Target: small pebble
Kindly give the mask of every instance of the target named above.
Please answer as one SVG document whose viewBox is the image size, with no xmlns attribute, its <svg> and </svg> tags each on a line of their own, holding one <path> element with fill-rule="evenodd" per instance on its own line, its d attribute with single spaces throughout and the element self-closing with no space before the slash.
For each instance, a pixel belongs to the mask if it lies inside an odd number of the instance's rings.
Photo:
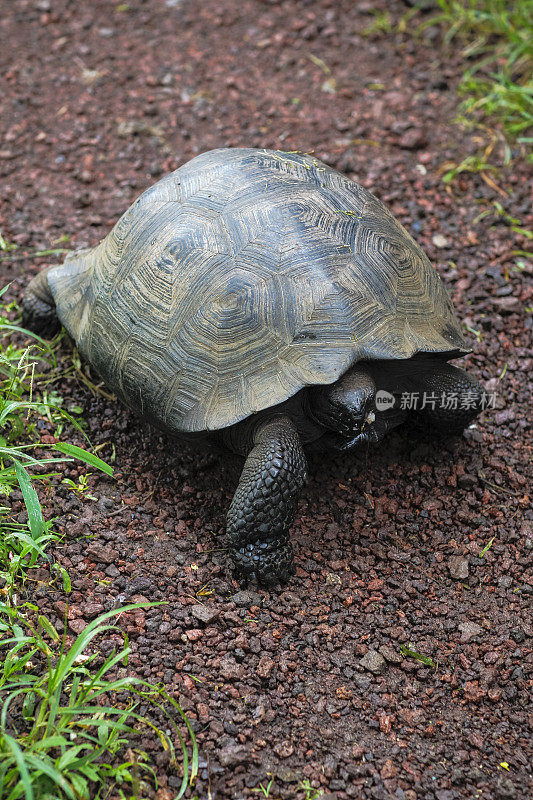
<svg viewBox="0 0 533 800">
<path fill-rule="evenodd" d="M 461 642 L 468 642 L 472 638 L 477 636 L 482 633 L 482 628 L 475 623 L 471 622 L 466 622 L 459 624 L 458 628 L 461 632 Z"/>
<path fill-rule="evenodd" d="M 449 246 L 449 242 L 447 238 L 441 234 L 438 233 L 433 235 L 432 241 L 435 246 L 440 249 L 445 248 Z"/>
<path fill-rule="evenodd" d="M 191 614 L 198 620 L 206 624 L 208 624 L 218 617 L 219 613 L 218 610 L 202 604 L 194 605 L 190 610 Z"/>
<path fill-rule="evenodd" d="M 375 674 L 382 674 L 386 667 L 386 662 L 383 656 L 377 650 L 369 650 L 360 661 L 359 664 L 369 671 Z"/>
<path fill-rule="evenodd" d="M 231 597 L 232 601 L 239 607 L 249 607 L 253 605 L 260 606 L 262 602 L 262 597 L 258 593 L 251 590 L 241 590 Z"/>
<path fill-rule="evenodd" d="M 449 571 L 452 578 L 459 580 L 463 580 L 469 577 L 469 560 L 461 556 L 451 556 L 448 562 Z"/>
</svg>

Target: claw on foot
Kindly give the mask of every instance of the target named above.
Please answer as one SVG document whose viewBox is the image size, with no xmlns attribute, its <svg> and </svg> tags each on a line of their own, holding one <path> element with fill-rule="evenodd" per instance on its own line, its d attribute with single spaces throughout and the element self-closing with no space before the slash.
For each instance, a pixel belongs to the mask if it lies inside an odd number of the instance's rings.
<svg viewBox="0 0 533 800">
<path fill-rule="evenodd" d="M 265 542 L 254 546 L 250 544 L 233 552 L 234 571 L 237 579 L 241 584 L 252 582 L 264 587 L 271 587 L 286 583 L 295 573 L 292 550 L 290 544 L 281 550 L 270 548 Z"/>
</svg>

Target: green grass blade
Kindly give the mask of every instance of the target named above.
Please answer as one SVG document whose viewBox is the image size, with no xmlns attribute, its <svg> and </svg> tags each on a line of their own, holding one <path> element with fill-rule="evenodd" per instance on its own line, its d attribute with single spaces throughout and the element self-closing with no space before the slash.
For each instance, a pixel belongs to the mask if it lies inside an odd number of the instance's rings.
<svg viewBox="0 0 533 800">
<path fill-rule="evenodd" d="M 2 330 L 8 330 L 24 334 L 33 338 L 38 341 L 48 350 L 50 350 L 50 342 L 44 339 L 38 335 L 29 330 L 14 324 L 7 324 L 3 323 L 1 326 Z"/>
<path fill-rule="evenodd" d="M 39 614 L 38 617 L 38 621 L 41 626 L 48 634 L 53 641 L 59 641 L 60 637 L 56 630 L 50 621 L 45 615 Z"/>
<path fill-rule="evenodd" d="M 171 724 L 179 739 L 182 753 L 183 762 L 182 766 L 184 774 L 180 791 L 174 800 L 178 800 L 182 797 L 188 781 L 191 785 L 198 774 L 198 761 L 199 757 L 197 741 L 191 723 L 177 702 L 163 690 L 159 690 L 160 697 L 173 706 L 184 722 L 188 731 L 192 744 L 192 760 L 190 774 L 190 779 L 188 772 L 188 756 L 185 742 L 181 733 L 175 722 L 165 707 L 153 699 L 150 699 L 151 704 L 157 707 L 164 714 Z M 145 693 L 134 690 L 141 697 L 146 697 Z"/>
<path fill-rule="evenodd" d="M 86 761 L 83 765 L 78 768 L 80 772 L 86 776 L 90 781 L 96 782 L 98 779 L 98 774 L 96 770 Z"/>
<path fill-rule="evenodd" d="M 42 535 L 44 531 L 44 522 L 40 502 L 31 481 L 29 474 L 18 460 L 13 459 L 20 488 L 22 492 L 28 515 L 31 534 L 34 540 L 38 540 Z"/>
<path fill-rule="evenodd" d="M 82 448 L 69 444 L 64 443 L 54 444 L 54 449 L 67 455 L 80 460 L 91 466 L 99 469 L 107 475 L 112 476 L 114 471 L 112 467 L 102 460 L 93 454 L 88 452 Z"/>
<path fill-rule="evenodd" d="M 110 716 L 115 715 L 120 715 L 125 713 L 123 709 L 110 706 L 103 706 L 95 704 L 78 707 L 63 706 L 58 708 L 59 713 L 65 717 L 84 716 L 92 717 L 96 714 L 105 714 Z M 104 723 L 110 727 L 116 727 L 121 730 L 131 730 L 131 726 L 124 726 L 116 722 L 109 718 Z M 120 679 L 120 684 L 119 689 L 124 689 L 131 685 L 129 681 L 135 681 L 141 679 L 130 678 Z M 144 720 L 143 716 L 135 712 L 132 707 L 127 713 L 127 716 L 131 716 L 140 721 Z M 87 722 L 83 721 L 83 726 L 87 725 Z M 103 689 L 99 694 L 105 693 Z M 104 724 L 103 722 L 98 724 Z"/>
<path fill-rule="evenodd" d="M 78 694 L 78 690 L 81 678 L 80 674 L 75 674 L 73 678 L 72 684 L 69 697 L 69 707 L 75 707 Z"/>
<path fill-rule="evenodd" d="M 116 629 L 116 625 L 103 625 L 105 621 L 113 617 L 116 617 L 125 612 L 142 607 L 151 607 L 163 604 L 163 601 L 154 603 L 145 602 L 147 603 L 128 604 L 120 608 L 112 610 L 103 614 L 91 621 L 77 637 L 65 655 L 59 660 L 53 675 L 53 682 L 54 686 L 63 681 L 70 670 L 75 660 L 83 651 L 94 637 L 107 630 Z"/>
<path fill-rule="evenodd" d="M 91 628 L 87 627 L 76 638 L 68 651 L 59 658 L 56 666 L 50 676 L 50 691 L 52 691 L 62 684 L 72 668 L 74 662 L 92 640 L 96 636 L 108 630 L 114 630 L 117 626 L 109 625 L 100 625 L 102 626 Z"/>
<path fill-rule="evenodd" d="M 33 776 L 35 779 L 39 773 L 47 775 L 58 787 L 60 787 L 70 800 L 77 800 L 76 796 L 70 785 L 68 783 L 58 770 L 46 761 L 37 757 L 29 753 L 26 756 L 26 762 L 34 769 L 37 774 Z"/>
<path fill-rule="evenodd" d="M 108 657 L 104 663 L 99 669 L 93 678 L 92 683 L 96 683 L 96 682 L 101 680 L 104 675 L 117 663 L 123 659 L 125 655 L 129 655 L 130 651 L 129 647 L 123 649 L 116 653 L 111 653 Z"/>
<path fill-rule="evenodd" d="M 45 750 L 51 748 L 64 747 L 70 744 L 65 737 L 56 734 L 51 736 L 40 739 L 38 743 L 39 750 Z"/>
<path fill-rule="evenodd" d="M 58 728 L 55 724 L 60 701 L 62 686 L 57 686 L 51 697 L 49 697 L 48 708 L 48 717 L 44 736 L 47 737 L 51 735 L 54 727 Z"/>
<path fill-rule="evenodd" d="M 16 740 L 7 734 L 3 732 L 2 737 L 8 749 L 10 750 L 18 768 L 21 782 L 23 787 L 26 800 L 34 800 L 34 795 L 32 785 L 32 781 L 26 764 L 24 755 Z"/>
<path fill-rule="evenodd" d="M 17 687 L 12 691 L 4 701 L 2 705 L 0 718 L 0 736 L 3 735 L 1 731 L 5 731 L 7 727 L 7 716 L 11 702 L 18 696 L 26 691 L 28 687 L 25 685 L 21 686 L 20 682 L 12 684 L 9 684 L 4 687 L 4 691 L 10 691 L 13 687 Z"/>
<path fill-rule="evenodd" d="M 13 540 L 19 541 L 27 546 L 27 552 L 34 551 L 46 559 L 46 554 L 42 547 L 39 546 L 30 536 L 19 531 L 14 531 L 9 533 L 6 537 L 6 542 Z M 42 543 L 43 538 L 39 539 Z"/>
<path fill-rule="evenodd" d="M 81 751 L 86 749 L 90 745 L 84 744 L 79 744 L 68 748 L 57 760 L 55 766 L 59 771 L 63 771 L 68 766 L 73 767 L 73 762 L 79 761 L 78 755 Z"/>
<path fill-rule="evenodd" d="M 88 784 L 85 778 L 76 772 L 71 772 L 70 778 L 77 797 L 81 800 L 89 800 L 90 797 Z"/>
</svg>

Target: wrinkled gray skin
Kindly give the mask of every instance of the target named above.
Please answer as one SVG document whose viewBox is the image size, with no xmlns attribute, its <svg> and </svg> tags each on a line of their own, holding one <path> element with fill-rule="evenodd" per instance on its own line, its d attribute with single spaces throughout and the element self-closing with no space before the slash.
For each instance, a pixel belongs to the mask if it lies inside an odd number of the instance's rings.
<svg viewBox="0 0 533 800">
<path fill-rule="evenodd" d="M 433 354 L 402 360 L 359 362 L 332 385 L 307 387 L 282 404 L 259 413 L 213 435 L 234 451 L 246 457 L 245 465 L 227 517 L 227 533 L 237 573 L 244 580 L 251 578 L 266 586 L 285 582 L 294 572 L 293 553 L 288 533 L 295 516 L 300 492 L 307 478 L 307 466 L 303 446 L 317 441 L 328 450 L 347 451 L 365 445 L 379 443 L 389 431 L 406 420 L 409 413 L 437 433 L 449 435 L 459 434 L 472 421 L 482 408 L 482 387 L 474 378 L 445 360 L 452 354 Z M 43 336 L 51 336 L 61 328 L 53 298 L 47 283 L 45 271 L 32 280 L 27 288 L 23 303 L 23 324 Z M 436 398 L 435 407 L 410 411 L 400 410 L 400 397 L 405 392 Z M 394 406 L 385 412 L 376 409 L 376 393 L 381 389 L 395 396 Z M 468 409 L 460 401 L 455 409 L 442 407 L 440 399 L 443 394 L 469 398 Z"/>
</svg>

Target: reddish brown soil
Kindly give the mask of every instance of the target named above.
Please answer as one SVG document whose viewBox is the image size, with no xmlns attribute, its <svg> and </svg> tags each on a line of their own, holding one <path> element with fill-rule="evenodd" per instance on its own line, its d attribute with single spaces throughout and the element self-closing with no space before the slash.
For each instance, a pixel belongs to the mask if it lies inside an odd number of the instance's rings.
<svg viewBox="0 0 533 800">
<path fill-rule="evenodd" d="M 168 441 L 115 404 L 66 376 L 57 389 L 68 401 L 83 405 L 89 434 L 108 459 L 116 447 L 116 481 L 94 474 L 89 480 L 96 500 L 81 499 L 60 483 L 43 502 L 66 536 L 56 553 L 73 577 L 68 624 L 75 633 L 99 612 L 129 600 L 167 600 L 169 605 L 123 617 L 134 650 L 130 665 L 135 674 L 164 682 L 193 719 L 201 751 L 200 776 L 194 791 L 200 798 L 251 800 L 272 773 L 271 798 L 305 798 L 299 782 L 306 778 L 329 798 L 438 798 L 530 798 L 531 751 L 528 727 L 528 672 L 531 668 L 531 556 L 533 536 L 526 467 L 531 455 L 527 415 L 532 386 L 531 320 L 525 320 L 532 293 L 512 251 L 526 245 L 496 213 L 475 220 L 495 199 L 522 222 L 528 210 L 526 175 L 520 161 L 496 179 L 504 196 L 477 176 L 465 176 L 447 191 L 438 170 L 446 159 L 461 159 L 473 146 L 452 123 L 460 68 L 453 53 L 444 53 L 434 28 L 417 40 L 404 33 L 365 38 L 360 33 L 373 20 L 369 1 L 149 0 L 70 2 L 66 0 L 2 0 L 0 8 L 2 232 L 24 252 L 46 247 L 66 233 L 74 247 L 96 244 L 143 188 L 201 151 L 228 145 L 308 150 L 363 183 L 387 203 L 433 258 L 453 297 L 459 316 L 480 335 L 466 366 L 498 394 L 497 409 L 486 412 L 462 438 L 443 445 L 403 428 L 378 451 L 329 459 L 311 457 L 310 477 L 293 531 L 298 573 L 284 592 L 237 591 L 219 541 L 240 462 Z M 12 280 L 11 295 L 18 298 L 29 278 L 47 261 L 31 258 L 2 264 L 2 284 Z M 38 602 L 60 624 L 66 596 L 42 590 Z M 162 800 L 179 784 L 158 756 Z M 438 663 L 436 669 L 400 654 L 400 644 L 408 645 Z M 387 3 L 395 20 L 406 10 L 400 3 Z"/>
</svg>

